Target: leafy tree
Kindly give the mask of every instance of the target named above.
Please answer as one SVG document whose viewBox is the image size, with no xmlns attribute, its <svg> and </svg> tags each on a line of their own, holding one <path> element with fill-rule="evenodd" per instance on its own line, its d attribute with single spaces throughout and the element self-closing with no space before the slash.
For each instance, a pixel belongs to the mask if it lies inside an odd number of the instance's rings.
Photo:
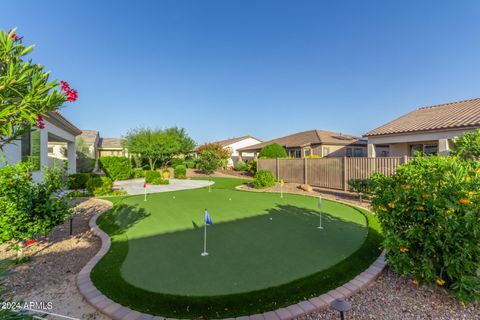
<svg viewBox="0 0 480 320">
<path fill-rule="evenodd" d="M 218 168 L 220 168 L 222 164 L 222 160 L 217 152 L 213 150 L 204 150 L 198 155 L 197 165 L 200 170 L 209 175 L 210 175 L 215 172 Z"/>
<path fill-rule="evenodd" d="M 224 167 L 228 164 L 228 159 L 231 157 L 232 151 L 230 148 L 225 148 L 221 145 L 217 143 L 207 143 L 197 148 L 197 152 L 200 154 L 206 151 L 216 152 L 221 161 L 220 167 Z"/>
<path fill-rule="evenodd" d="M 35 45 L 23 46 L 23 37 L 19 37 L 16 33 L 16 28 L 8 32 L 0 30 L 0 103 L 1 107 L 0 112 L 0 151 L 7 144 L 17 139 L 32 126 L 36 126 L 41 129 L 44 127 L 43 120 L 43 115 L 56 110 L 67 101 L 74 102 L 77 98 L 77 91 L 69 87 L 68 83 L 63 81 L 59 83 L 55 80 L 50 81 L 50 72 L 44 70 L 43 66 L 33 63 L 25 58 L 33 49 Z"/>
<path fill-rule="evenodd" d="M 81 136 L 77 136 L 76 139 L 76 162 L 77 172 L 88 173 L 92 172 L 95 166 L 95 160 L 93 156 L 89 146 Z M 67 154 L 65 151 L 65 157 Z"/>
<path fill-rule="evenodd" d="M 454 145 L 451 151 L 451 155 L 459 157 L 466 160 L 473 160 L 480 161 L 480 129 L 475 130 L 477 131 L 471 132 L 467 132 L 462 136 L 454 139 Z"/>
<path fill-rule="evenodd" d="M 262 148 L 259 154 L 259 158 L 286 158 L 287 154 L 285 150 L 280 144 L 276 143 L 272 143 L 272 144 L 266 146 Z"/>
<path fill-rule="evenodd" d="M 187 134 L 183 128 L 172 127 L 164 130 L 159 129 L 141 128 L 131 130 L 125 138 L 124 144 L 131 154 L 140 156 L 147 159 L 151 170 L 155 170 L 158 163 L 161 166 L 166 166 L 174 158 L 172 157 L 191 152 L 194 146 L 194 142 Z"/>
</svg>

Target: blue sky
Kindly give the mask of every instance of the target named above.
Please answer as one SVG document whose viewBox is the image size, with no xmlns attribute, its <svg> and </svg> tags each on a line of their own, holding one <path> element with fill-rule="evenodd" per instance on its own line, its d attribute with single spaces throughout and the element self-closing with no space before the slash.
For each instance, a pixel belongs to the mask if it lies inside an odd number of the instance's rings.
<svg viewBox="0 0 480 320">
<path fill-rule="evenodd" d="M 480 1 L 181 1 L 4 1 L 0 14 L 0 28 L 7 29 L 16 26 L 27 44 L 37 44 L 31 59 L 46 66 L 56 79 L 65 79 L 80 92 L 78 102 L 66 106 L 62 112 L 81 129 L 98 129 L 104 137 L 122 136 L 131 128 L 141 126 L 160 127 L 183 126 L 198 143 L 250 134 L 266 140 L 302 130 L 323 129 L 359 135 L 420 106 L 479 97 L 480 51 Z"/>
</svg>

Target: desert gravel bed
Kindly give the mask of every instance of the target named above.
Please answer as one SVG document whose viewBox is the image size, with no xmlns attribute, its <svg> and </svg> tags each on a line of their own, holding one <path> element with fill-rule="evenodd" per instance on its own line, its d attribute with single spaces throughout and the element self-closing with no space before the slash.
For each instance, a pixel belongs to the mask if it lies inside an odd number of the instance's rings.
<svg viewBox="0 0 480 320">
<path fill-rule="evenodd" d="M 59 314 L 82 319 L 108 319 L 86 303 L 76 288 L 75 277 L 84 265 L 96 254 L 100 247 L 100 239 L 95 236 L 88 226 L 88 222 L 95 213 L 105 211 L 111 206 L 107 203 L 92 199 L 77 199 L 77 213 L 73 227 L 74 232 L 73 236 L 69 236 L 69 222 L 55 228 L 47 238 L 40 241 L 39 245 L 31 248 L 25 253 L 32 254 L 31 261 L 14 267 L 5 282 L 7 291 L 12 297 L 11 301 L 34 302 L 52 302 L 53 309 L 47 311 Z M 10 259 L 15 256 L 15 252 L 6 245 L 1 245 L 0 250 L 0 259 Z"/>
<path fill-rule="evenodd" d="M 464 306 L 449 296 L 446 291 L 437 287 L 425 286 L 419 287 L 413 284 L 409 278 L 400 276 L 387 267 L 371 286 L 352 296 L 349 300 L 352 304 L 352 309 L 346 315 L 346 319 L 367 320 L 377 319 L 388 320 L 419 320 L 430 319 L 441 320 L 480 319 L 480 307 L 470 304 Z M 326 310 L 301 318 L 307 320 L 339 319 L 339 313 L 332 310 Z"/>
</svg>

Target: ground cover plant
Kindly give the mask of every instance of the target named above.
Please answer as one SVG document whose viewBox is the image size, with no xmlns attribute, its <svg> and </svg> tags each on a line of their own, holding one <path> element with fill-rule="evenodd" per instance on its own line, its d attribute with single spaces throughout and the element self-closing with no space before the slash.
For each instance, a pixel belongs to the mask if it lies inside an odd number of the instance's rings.
<svg viewBox="0 0 480 320">
<path fill-rule="evenodd" d="M 328 291 L 346 282 L 368 267 L 378 257 L 380 237 L 378 224 L 369 212 L 330 201 L 324 203 L 324 230 L 317 229 L 319 216 L 315 198 L 290 194 L 282 200 L 278 194 L 246 192 L 234 189 L 244 181 L 237 179 L 213 178 L 215 183 L 210 194 L 205 188 L 150 195 L 146 203 L 141 196 L 113 198 L 114 208 L 100 217 L 98 223 L 112 238 L 112 248 L 93 270 L 92 278 L 96 286 L 113 300 L 138 310 L 157 315 L 187 318 L 197 317 L 214 318 L 257 313 L 278 308 Z M 210 254 L 207 258 L 199 256 L 203 246 L 203 212 L 205 208 L 209 210 L 214 223 L 208 230 L 208 250 Z"/>
<path fill-rule="evenodd" d="M 462 160 L 455 157 L 424 156 L 419 157 L 405 165 L 399 167 L 393 176 L 387 177 L 378 174 L 373 177 L 372 204 L 382 225 L 385 239 L 384 244 L 389 265 L 401 274 L 412 276 L 414 283 L 429 283 L 448 288 L 450 292 L 463 301 L 480 301 L 480 162 Z"/>
</svg>

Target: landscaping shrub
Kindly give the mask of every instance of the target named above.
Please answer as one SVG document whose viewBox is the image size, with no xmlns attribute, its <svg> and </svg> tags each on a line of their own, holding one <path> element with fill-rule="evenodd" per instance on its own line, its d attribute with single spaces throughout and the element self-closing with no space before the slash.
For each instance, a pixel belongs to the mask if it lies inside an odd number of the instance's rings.
<svg viewBox="0 0 480 320">
<path fill-rule="evenodd" d="M 186 175 L 187 171 L 185 166 L 183 165 L 178 165 L 174 170 L 174 177 L 177 179 L 186 179 L 187 177 Z"/>
<path fill-rule="evenodd" d="M 376 173 L 372 179 L 372 204 L 382 225 L 387 259 L 390 266 L 400 273 L 415 278 L 416 283 L 431 283 L 448 288 L 462 301 L 480 301 L 480 173 L 480 162 L 462 160 L 455 157 L 431 157 L 420 157 L 398 168 L 395 174 L 389 178 Z"/>
<path fill-rule="evenodd" d="M 253 175 L 257 172 L 257 160 L 255 159 L 250 161 L 249 161 L 246 168 L 247 172 L 248 172 Z"/>
<path fill-rule="evenodd" d="M 156 178 L 152 180 L 150 184 L 155 185 L 168 185 L 170 183 L 168 179 L 158 178 Z"/>
<path fill-rule="evenodd" d="M 247 165 L 246 163 L 242 161 L 239 161 L 234 164 L 234 169 L 238 171 L 245 171 L 247 169 Z"/>
<path fill-rule="evenodd" d="M 161 175 L 159 171 L 154 170 L 150 170 L 145 172 L 145 179 L 146 183 L 151 183 L 156 179 L 161 179 Z"/>
<path fill-rule="evenodd" d="M 371 192 L 372 180 L 370 179 L 349 179 L 347 182 L 349 186 L 349 191 L 360 194 L 364 194 L 369 195 Z"/>
<path fill-rule="evenodd" d="M 175 158 L 171 160 L 170 165 L 174 168 L 179 165 L 183 165 L 184 164 L 184 160 L 180 158 Z"/>
<path fill-rule="evenodd" d="M 169 179 L 170 177 L 170 170 L 168 169 L 163 169 L 162 172 L 162 178 L 165 179 Z"/>
<path fill-rule="evenodd" d="M 141 168 L 136 168 L 132 170 L 132 177 L 135 178 L 141 178 L 145 177 L 145 170 L 144 170 Z"/>
<path fill-rule="evenodd" d="M 259 158 L 286 158 L 287 154 L 285 150 L 280 144 L 276 143 L 272 143 L 272 144 L 266 146 L 262 148 L 259 154 Z"/>
<path fill-rule="evenodd" d="M 478 129 L 474 132 L 467 132 L 463 135 L 455 139 L 454 140 L 454 145 L 450 153 L 451 155 L 456 156 L 465 160 L 480 160 L 480 129 Z"/>
<path fill-rule="evenodd" d="M 221 167 L 222 163 L 222 159 L 216 151 L 208 150 L 204 150 L 199 156 L 197 162 L 198 168 L 204 172 L 205 173 L 210 175 L 210 174 L 214 173 L 217 169 Z"/>
<path fill-rule="evenodd" d="M 187 168 L 195 168 L 195 161 L 185 161 L 184 164 L 186 167 Z"/>
<path fill-rule="evenodd" d="M 103 157 L 100 157 L 100 165 L 103 170 L 107 176 L 113 180 L 125 180 L 131 178 L 131 164 L 129 159 L 125 157 L 113 156 L 107 156 Z"/>
<path fill-rule="evenodd" d="M 0 244 L 6 241 L 15 240 L 27 240 L 32 239 L 40 234 L 46 235 L 57 225 L 62 223 L 70 213 L 70 209 L 65 197 L 59 196 L 57 193 L 65 187 L 62 170 L 57 168 L 44 168 L 45 172 L 43 181 L 39 183 L 35 183 L 32 178 L 31 171 L 32 167 L 31 163 L 20 162 L 14 165 L 6 164 L 0 170 Z"/>
<path fill-rule="evenodd" d="M 94 169 L 96 160 L 91 158 L 86 157 L 76 158 L 76 168 L 78 173 L 89 173 L 93 171 Z"/>
<path fill-rule="evenodd" d="M 77 174 L 72 174 L 68 176 L 68 188 L 71 189 L 76 190 L 81 189 L 85 189 L 87 183 L 90 178 L 90 174 L 88 173 L 75 173 Z"/>
<path fill-rule="evenodd" d="M 259 170 L 255 175 L 253 182 L 254 187 L 258 189 L 271 187 L 275 185 L 275 178 L 270 171 L 266 170 Z"/>
<path fill-rule="evenodd" d="M 111 179 L 107 177 L 96 177 L 94 178 L 90 178 L 86 185 L 87 189 L 87 191 L 91 194 L 97 196 L 108 195 L 112 192 L 113 183 L 112 179 Z"/>
</svg>

